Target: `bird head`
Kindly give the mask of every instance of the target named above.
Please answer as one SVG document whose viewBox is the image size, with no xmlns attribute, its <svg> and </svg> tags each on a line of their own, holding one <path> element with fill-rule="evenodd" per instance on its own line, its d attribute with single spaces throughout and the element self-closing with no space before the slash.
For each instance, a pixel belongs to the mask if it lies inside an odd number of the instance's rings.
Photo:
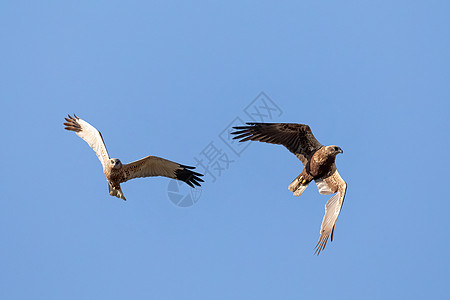
<svg viewBox="0 0 450 300">
<path fill-rule="evenodd" d="M 112 168 L 116 169 L 120 169 L 122 166 L 122 164 L 120 160 L 116 158 L 112 158 L 110 159 L 110 163 L 112 167 Z"/>
<path fill-rule="evenodd" d="M 335 145 L 330 145 L 332 146 L 327 146 L 327 151 L 329 154 L 333 154 L 336 155 L 340 153 L 343 153 L 343 150 L 339 147 Z"/>
</svg>

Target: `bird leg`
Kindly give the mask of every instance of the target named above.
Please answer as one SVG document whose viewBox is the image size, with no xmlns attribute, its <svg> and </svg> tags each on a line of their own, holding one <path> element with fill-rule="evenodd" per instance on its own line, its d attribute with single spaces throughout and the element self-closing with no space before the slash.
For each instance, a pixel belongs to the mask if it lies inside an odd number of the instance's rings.
<svg viewBox="0 0 450 300">
<path fill-rule="evenodd" d="M 307 181 L 303 176 L 302 177 L 301 175 L 298 179 L 301 184 L 303 185 L 308 182 Z"/>
</svg>

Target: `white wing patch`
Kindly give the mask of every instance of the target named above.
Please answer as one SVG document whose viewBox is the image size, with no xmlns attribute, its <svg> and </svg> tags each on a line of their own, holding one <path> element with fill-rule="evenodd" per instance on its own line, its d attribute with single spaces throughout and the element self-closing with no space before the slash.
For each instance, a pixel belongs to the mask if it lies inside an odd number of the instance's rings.
<svg viewBox="0 0 450 300">
<path fill-rule="evenodd" d="M 320 179 L 316 179 L 315 181 L 318 188 L 320 194 L 328 195 L 334 193 L 330 188 L 326 182 L 324 180 Z"/>
<path fill-rule="evenodd" d="M 324 249 L 327 243 L 329 237 L 331 234 L 331 240 L 333 240 L 334 228 L 342 206 L 343 198 L 339 192 L 338 192 L 329 199 L 325 206 L 325 214 L 321 226 L 320 233 L 320 237 L 318 242 L 316 246 L 316 251 L 317 255 Z"/>
<path fill-rule="evenodd" d="M 322 234 L 325 232 L 331 232 L 332 227 L 334 227 L 334 223 L 335 224 L 340 212 L 342 204 L 339 201 L 340 197 L 340 193 L 338 192 L 333 196 L 329 199 L 325 206 L 325 213 L 321 227 L 320 234 Z"/>
<path fill-rule="evenodd" d="M 75 114 L 73 118 L 69 115 L 65 120 L 67 121 L 64 125 L 66 130 L 74 131 L 76 134 L 89 144 L 90 147 L 94 150 L 102 165 L 104 170 L 106 169 L 108 163 L 109 157 L 107 150 L 102 137 L 99 131 L 94 127 L 85 121 L 79 118 Z"/>
</svg>

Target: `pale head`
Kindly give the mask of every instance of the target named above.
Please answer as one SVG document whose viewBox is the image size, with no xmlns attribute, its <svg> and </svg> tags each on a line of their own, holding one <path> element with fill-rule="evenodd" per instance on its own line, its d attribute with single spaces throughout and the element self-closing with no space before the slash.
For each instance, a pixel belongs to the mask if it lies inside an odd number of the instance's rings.
<svg viewBox="0 0 450 300">
<path fill-rule="evenodd" d="M 122 166 L 122 164 L 120 160 L 116 158 L 112 158 L 109 160 L 112 168 L 115 169 L 120 169 Z"/>
</svg>

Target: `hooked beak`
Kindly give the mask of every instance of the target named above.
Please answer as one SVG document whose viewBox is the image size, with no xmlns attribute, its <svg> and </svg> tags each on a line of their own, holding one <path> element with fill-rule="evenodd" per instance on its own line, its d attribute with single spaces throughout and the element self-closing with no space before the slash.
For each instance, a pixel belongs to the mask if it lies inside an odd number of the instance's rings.
<svg viewBox="0 0 450 300">
<path fill-rule="evenodd" d="M 340 147 L 338 153 L 344 154 L 343 153 L 343 151 Z"/>
</svg>

